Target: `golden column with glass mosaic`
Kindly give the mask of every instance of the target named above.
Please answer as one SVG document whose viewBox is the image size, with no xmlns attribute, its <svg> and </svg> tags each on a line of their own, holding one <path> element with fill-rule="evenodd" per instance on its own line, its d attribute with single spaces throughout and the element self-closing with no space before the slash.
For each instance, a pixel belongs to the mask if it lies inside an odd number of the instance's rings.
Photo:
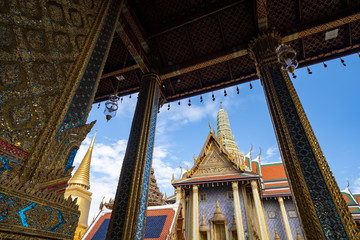
<svg viewBox="0 0 360 240">
<path fill-rule="evenodd" d="M 283 161 L 301 220 L 304 230 L 304 232 L 308 239 L 360 239 L 360 235 L 356 228 L 354 221 L 335 181 L 308 120 L 289 76 L 288 73 L 280 68 L 277 55 L 276 50 L 281 43 L 281 36 L 273 31 L 261 35 L 253 40 L 249 45 L 250 56 L 254 61 L 256 66 L 257 72 L 263 86 L 267 102 Z"/>
</svg>

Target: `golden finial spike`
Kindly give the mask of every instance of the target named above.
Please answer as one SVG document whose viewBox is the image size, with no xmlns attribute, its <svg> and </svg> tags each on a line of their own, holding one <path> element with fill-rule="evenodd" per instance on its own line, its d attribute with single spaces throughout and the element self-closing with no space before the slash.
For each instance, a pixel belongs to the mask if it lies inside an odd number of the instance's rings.
<svg viewBox="0 0 360 240">
<path fill-rule="evenodd" d="M 258 156 L 260 157 L 262 153 L 262 149 L 260 147 L 260 151 Z"/>
<path fill-rule="evenodd" d="M 165 191 L 165 200 L 167 200 L 167 195 Z"/>
<path fill-rule="evenodd" d="M 172 182 L 174 182 L 174 172 L 172 175 Z"/>
<path fill-rule="evenodd" d="M 281 240 L 281 239 L 278 234 L 276 227 L 275 228 L 275 236 L 274 240 Z"/>
<path fill-rule="evenodd" d="M 202 213 L 202 221 L 201 225 L 205 225 L 206 227 L 205 216 L 204 218 L 204 213 Z"/>
<path fill-rule="evenodd" d="M 251 143 L 251 147 L 250 152 L 251 153 L 253 149 L 253 145 Z"/>
<path fill-rule="evenodd" d="M 92 152 L 94 145 L 95 138 L 96 136 L 97 130 L 96 130 L 92 140 L 88 149 L 83 159 L 78 168 L 71 179 L 70 179 L 68 184 L 70 185 L 73 184 L 79 184 L 85 186 L 86 189 L 89 189 L 90 187 L 89 177 L 90 173 L 90 168 Z"/>
<path fill-rule="evenodd" d="M 197 160 L 195 156 L 195 153 L 194 156 L 193 154 L 194 164 L 196 164 Z"/>
<path fill-rule="evenodd" d="M 209 123 L 210 132 L 212 132 L 210 120 L 209 120 L 208 124 Z"/>
<path fill-rule="evenodd" d="M 213 124 L 213 132 L 215 135 L 215 128 Z"/>
<path fill-rule="evenodd" d="M 216 208 L 215 214 L 216 213 L 221 213 L 221 210 L 220 209 L 218 200 L 217 199 Z"/>
<path fill-rule="evenodd" d="M 300 234 L 297 228 L 296 227 L 297 235 L 296 240 L 303 240 L 303 239 Z"/>
</svg>

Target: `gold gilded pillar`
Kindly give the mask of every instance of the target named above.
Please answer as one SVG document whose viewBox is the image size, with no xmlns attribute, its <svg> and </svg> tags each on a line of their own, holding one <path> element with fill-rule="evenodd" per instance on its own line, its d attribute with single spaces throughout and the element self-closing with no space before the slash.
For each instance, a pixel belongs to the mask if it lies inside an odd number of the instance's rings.
<svg viewBox="0 0 360 240">
<path fill-rule="evenodd" d="M 290 226 L 287 215 L 286 210 L 284 205 L 284 201 L 282 197 L 278 197 L 278 200 L 280 207 L 281 212 L 284 225 L 287 237 L 288 240 L 293 240 L 292 234 L 291 231 Z"/>
<path fill-rule="evenodd" d="M 257 181 L 256 180 L 252 180 L 251 182 L 251 186 L 253 195 L 254 203 L 257 217 L 259 221 L 260 232 L 260 236 L 262 240 L 270 240 L 267 230 L 266 222 L 264 214 L 262 209 L 262 205 L 259 194 Z"/>
<path fill-rule="evenodd" d="M 241 209 L 240 201 L 239 196 L 238 186 L 238 182 L 232 182 L 232 186 L 234 199 L 235 219 L 237 232 L 237 236 L 238 240 L 244 240 L 245 238 L 243 225 Z"/>
<path fill-rule="evenodd" d="M 182 193 L 182 191 L 181 186 L 178 186 L 176 189 L 176 202 L 179 202 L 180 204 Z"/>
<path fill-rule="evenodd" d="M 199 206 L 198 199 L 198 185 L 192 185 L 192 189 L 193 193 L 192 197 L 193 197 L 192 201 L 193 205 L 193 218 L 192 235 L 192 239 L 195 240 L 199 240 L 199 215 L 198 204 Z"/>
<path fill-rule="evenodd" d="M 263 86 L 268 105 L 282 157 L 297 208 L 304 228 L 304 232 L 308 239 L 360 239 L 360 235 L 356 228 L 356 226 L 323 154 L 288 74 L 279 67 L 275 50 L 281 43 L 281 36 L 274 32 L 270 32 L 262 35 L 254 39 L 249 46 L 249 52 L 251 57 L 255 62 L 257 73 Z"/>
<path fill-rule="evenodd" d="M 147 197 L 152 158 L 155 133 L 156 119 L 158 110 L 159 96 L 159 88 L 160 80 L 158 75 L 152 73 L 143 75 L 141 87 L 131 129 L 127 147 L 123 162 L 113 209 L 106 239 L 125 239 L 129 240 L 138 239 L 143 239 L 145 227 L 146 209 Z"/>
</svg>

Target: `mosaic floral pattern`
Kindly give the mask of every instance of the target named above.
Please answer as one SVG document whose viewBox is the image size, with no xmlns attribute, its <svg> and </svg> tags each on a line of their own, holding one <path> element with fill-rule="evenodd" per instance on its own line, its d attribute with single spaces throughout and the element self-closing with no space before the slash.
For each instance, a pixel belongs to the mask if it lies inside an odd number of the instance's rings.
<svg viewBox="0 0 360 240">
<path fill-rule="evenodd" d="M 0 193 L 0 204 L 1 208 L 0 213 L 0 222 L 4 227 L 8 226 L 21 228 L 28 228 L 34 230 L 36 229 L 61 235 L 66 235 L 62 238 L 70 238 L 72 235 L 77 225 L 78 215 L 73 213 L 70 209 L 67 211 L 61 210 L 35 202 L 30 201 L 19 197 L 3 193 Z"/>
<path fill-rule="evenodd" d="M 0 35 L 5 37 L 0 37 L 0 139 L 8 143 L 15 145 L 26 152 L 30 152 L 34 142 L 49 118 L 50 110 L 56 98 L 50 96 L 60 96 L 69 67 L 74 61 L 83 46 L 79 46 L 75 39 L 86 36 L 94 23 L 88 20 L 97 15 L 99 1 L 49 1 L 31 0 L 27 1 L 11 0 L 2 2 L 0 9 Z"/>
</svg>

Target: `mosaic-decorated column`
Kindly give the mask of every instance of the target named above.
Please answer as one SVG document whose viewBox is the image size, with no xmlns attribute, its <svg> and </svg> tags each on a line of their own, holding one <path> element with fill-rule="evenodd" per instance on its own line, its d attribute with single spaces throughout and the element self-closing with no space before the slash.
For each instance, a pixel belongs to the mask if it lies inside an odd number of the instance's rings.
<svg viewBox="0 0 360 240">
<path fill-rule="evenodd" d="M 250 55 L 255 62 L 258 75 L 263 86 L 282 157 L 290 183 L 299 214 L 300 215 L 305 234 L 310 239 L 359 239 L 360 236 L 336 182 L 331 172 L 304 111 L 293 85 L 287 73 L 280 69 L 275 51 L 281 42 L 281 38 L 277 33 L 271 32 L 260 36 L 252 41 L 249 46 Z"/>
<path fill-rule="evenodd" d="M 95 122 L 86 125 L 87 119 L 114 34 L 116 24 L 119 18 L 121 1 L 116 0 L 86 1 L 71 0 L 63 1 L 51 1 L 36 0 L 32 1 L 0 1 L 0 35 L 4 40 L 0 40 L 0 184 L 0 216 L 0 239 L 18 239 L 31 238 L 54 239 L 72 239 L 79 218 L 78 206 L 70 199 L 65 202 L 63 193 L 71 176 L 72 164 L 78 148 Z"/>
<path fill-rule="evenodd" d="M 281 212 L 284 225 L 286 234 L 288 240 L 293 240 L 292 234 L 291 231 L 290 226 L 287 215 L 284 203 L 283 197 L 278 197 L 278 200 Z"/>
<path fill-rule="evenodd" d="M 131 240 L 144 238 L 146 212 L 149 181 L 152 159 L 155 130 L 159 99 L 159 90 L 160 80 L 157 74 L 147 74 L 142 77 L 142 83 L 132 124 L 131 130 L 119 180 L 118 186 L 111 218 L 107 235 L 107 239 L 124 239 Z"/>
<path fill-rule="evenodd" d="M 239 194 L 238 187 L 238 182 L 232 182 L 232 186 L 234 199 L 235 219 L 237 232 L 237 238 L 240 240 L 244 240 L 245 238 L 243 225 L 241 209 Z"/>
<path fill-rule="evenodd" d="M 199 215 L 198 204 L 199 206 L 198 199 L 198 185 L 192 185 L 192 189 L 193 193 L 192 195 L 193 199 L 192 198 L 193 208 L 193 218 L 192 235 L 192 239 L 195 240 L 199 240 Z"/>
<path fill-rule="evenodd" d="M 258 189 L 258 185 L 256 180 L 252 180 L 251 182 L 251 186 L 253 195 L 254 203 L 257 217 L 259 221 L 260 231 L 260 235 L 262 240 L 269 240 L 269 236 L 267 232 L 266 222 L 265 221 L 264 217 L 265 217 L 261 208 L 262 208 L 262 203 L 261 203 Z"/>
</svg>

